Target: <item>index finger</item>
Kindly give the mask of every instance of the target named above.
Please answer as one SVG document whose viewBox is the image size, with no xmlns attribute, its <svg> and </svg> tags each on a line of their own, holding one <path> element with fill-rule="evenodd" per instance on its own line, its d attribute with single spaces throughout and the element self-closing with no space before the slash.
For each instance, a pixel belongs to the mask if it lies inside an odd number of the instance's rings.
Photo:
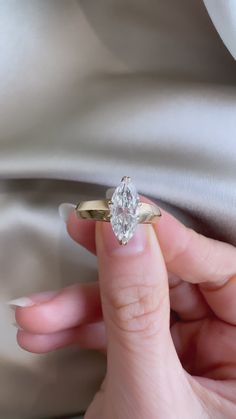
<svg viewBox="0 0 236 419">
<path fill-rule="evenodd" d="M 168 271 L 172 272 L 183 280 L 193 284 L 198 284 L 203 295 L 211 308 L 219 318 L 232 324 L 236 324 L 236 306 L 235 302 L 236 288 L 236 250 L 233 245 L 207 237 L 186 226 L 174 216 L 161 208 L 162 216 L 154 226 L 167 267 Z M 71 212 L 67 225 L 68 232 L 74 240 L 80 243 L 90 251 L 96 254 L 95 239 L 95 221 L 78 220 L 75 212 Z M 150 199 L 142 196 L 142 202 L 153 203 Z"/>
<path fill-rule="evenodd" d="M 168 270 L 172 272 L 183 280 L 193 284 L 198 284 L 200 290 L 213 312 L 221 319 L 232 324 L 236 325 L 236 306 L 235 302 L 236 288 L 236 248 L 231 244 L 207 237 L 186 226 L 169 213 L 162 210 L 163 217 L 154 227 L 160 243 Z"/>
</svg>

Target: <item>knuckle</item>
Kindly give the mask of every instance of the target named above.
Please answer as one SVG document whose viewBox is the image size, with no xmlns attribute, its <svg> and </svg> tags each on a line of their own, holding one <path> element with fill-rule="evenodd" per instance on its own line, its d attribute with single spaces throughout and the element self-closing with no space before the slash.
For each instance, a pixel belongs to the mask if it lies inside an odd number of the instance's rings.
<svg viewBox="0 0 236 419">
<path fill-rule="evenodd" d="M 141 332 L 152 333 L 154 329 L 154 325 L 161 320 L 157 316 L 157 314 L 165 296 L 158 285 L 158 284 L 147 282 L 143 276 L 138 279 L 136 274 L 135 278 L 125 278 L 125 280 L 129 285 L 124 285 L 124 278 L 114 278 L 114 284 L 109 291 L 109 304 L 112 308 L 112 313 L 113 321 L 119 329 L 128 332 Z"/>
</svg>

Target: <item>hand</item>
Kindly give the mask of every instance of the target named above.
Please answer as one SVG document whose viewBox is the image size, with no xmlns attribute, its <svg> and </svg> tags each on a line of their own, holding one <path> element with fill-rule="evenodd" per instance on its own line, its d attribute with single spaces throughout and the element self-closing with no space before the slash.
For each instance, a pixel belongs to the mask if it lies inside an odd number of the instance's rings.
<svg viewBox="0 0 236 419">
<path fill-rule="evenodd" d="M 110 223 L 77 220 L 75 212 L 71 213 L 67 222 L 67 230 L 71 237 L 90 251 L 97 254 L 99 282 L 93 283 L 79 283 L 56 292 L 37 294 L 16 302 L 16 321 L 23 330 L 18 330 L 17 337 L 19 345 L 26 350 L 39 353 L 78 343 L 81 347 L 98 349 L 107 353 L 107 372 L 103 383 L 86 413 L 86 419 L 175 419 L 195 419 L 206 418 L 223 419 L 236 418 L 236 250 L 232 245 L 208 238 L 185 226 L 162 208 L 162 216 L 156 225 L 140 225 L 133 239 L 124 247 L 119 245 L 113 235 Z M 143 198 L 147 203 L 152 201 Z"/>
</svg>

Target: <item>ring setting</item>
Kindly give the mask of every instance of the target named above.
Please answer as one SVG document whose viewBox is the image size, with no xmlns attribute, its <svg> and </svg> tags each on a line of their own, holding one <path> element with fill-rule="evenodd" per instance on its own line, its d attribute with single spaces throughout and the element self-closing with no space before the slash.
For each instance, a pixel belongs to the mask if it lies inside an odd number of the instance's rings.
<svg viewBox="0 0 236 419">
<path fill-rule="evenodd" d="M 125 175 L 121 180 L 120 184 L 116 187 L 110 199 L 95 200 L 93 201 L 82 201 L 77 204 L 75 208 L 78 219 L 88 219 L 98 221 L 110 222 L 115 236 L 121 245 L 126 245 L 135 233 L 136 228 L 139 223 L 154 223 L 162 215 L 159 207 L 155 204 L 149 204 L 141 201 L 135 186 L 130 177 Z"/>
</svg>

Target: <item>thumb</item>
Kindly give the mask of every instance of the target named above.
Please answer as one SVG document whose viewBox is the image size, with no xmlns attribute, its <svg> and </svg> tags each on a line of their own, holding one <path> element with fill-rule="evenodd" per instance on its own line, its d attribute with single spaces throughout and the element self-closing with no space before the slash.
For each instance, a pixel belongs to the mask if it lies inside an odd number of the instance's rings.
<svg viewBox="0 0 236 419">
<path fill-rule="evenodd" d="M 113 408 L 118 403 L 118 409 L 125 409 L 122 418 L 131 417 L 157 417 L 150 409 L 154 409 L 154 405 L 158 405 L 158 412 L 163 408 L 163 414 L 171 418 L 173 413 L 173 403 L 178 400 L 177 390 L 180 386 L 184 397 L 183 384 L 181 387 L 181 378 L 185 384 L 186 378 L 176 353 L 169 329 L 169 321 L 170 311 L 168 277 L 166 268 L 156 235 L 151 224 L 138 224 L 135 234 L 125 247 L 120 245 L 114 235 L 110 223 L 102 222 L 96 222 L 96 245 L 102 306 L 108 341 L 107 354 L 107 376 L 106 380 L 110 403 L 113 403 Z M 126 411 L 135 407 L 140 415 L 127 416 Z M 141 415 L 142 410 L 145 414 Z"/>
</svg>

